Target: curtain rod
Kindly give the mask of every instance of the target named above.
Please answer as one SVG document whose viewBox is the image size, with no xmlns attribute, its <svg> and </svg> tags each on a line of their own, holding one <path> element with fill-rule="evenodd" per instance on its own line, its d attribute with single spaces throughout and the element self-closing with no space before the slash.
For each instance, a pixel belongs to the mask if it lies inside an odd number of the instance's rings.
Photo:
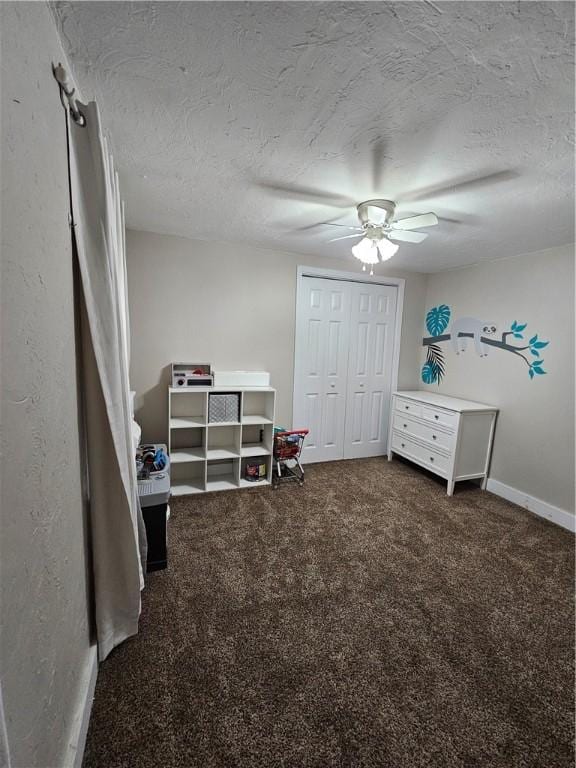
<svg viewBox="0 0 576 768">
<path fill-rule="evenodd" d="M 70 78 L 67 72 L 60 62 L 56 65 L 52 64 L 52 73 L 59 85 L 61 101 L 65 109 L 69 109 L 71 115 L 74 121 L 83 128 L 86 124 L 86 120 L 79 108 L 75 96 L 75 89 L 71 82 Z"/>
</svg>

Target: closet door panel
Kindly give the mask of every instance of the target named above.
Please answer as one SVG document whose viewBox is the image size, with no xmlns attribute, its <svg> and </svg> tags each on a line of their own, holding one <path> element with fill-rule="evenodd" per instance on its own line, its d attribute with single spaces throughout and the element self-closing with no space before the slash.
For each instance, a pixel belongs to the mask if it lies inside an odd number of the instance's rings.
<svg viewBox="0 0 576 768">
<path fill-rule="evenodd" d="M 293 428 L 306 427 L 310 432 L 304 444 L 302 460 L 308 462 L 321 461 L 344 458 L 344 436 L 348 365 L 350 298 L 350 284 L 342 281 L 305 277 L 302 282 L 302 289 L 299 293 L 296 322 L 295 403 Z"/>
<path fill-rule="evenodd" d="M 387 448 L 387 429 L 391 391 L 392 361 L 397 289 L 390 286 L 351 283 L 350 337 L 355 343 L 349 356 L 349 362 L 344 451 L 344 458 L 359 458 L 386 454 Z"/>
</svg>

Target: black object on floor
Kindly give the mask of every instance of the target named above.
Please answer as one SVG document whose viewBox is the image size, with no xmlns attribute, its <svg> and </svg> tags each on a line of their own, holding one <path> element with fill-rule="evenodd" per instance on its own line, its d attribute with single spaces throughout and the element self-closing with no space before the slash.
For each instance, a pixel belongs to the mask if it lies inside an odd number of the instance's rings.
<svg viewBox="0 0 576 768">
<path fill-rule="evenodd" d="M 154 505 L 156 506 L 143 507 L 142 510 L 146 531 L 147 541 L 147 571 L 150 572 L 166 568 L 167 566 L 167 504 Z"/>
</svg>

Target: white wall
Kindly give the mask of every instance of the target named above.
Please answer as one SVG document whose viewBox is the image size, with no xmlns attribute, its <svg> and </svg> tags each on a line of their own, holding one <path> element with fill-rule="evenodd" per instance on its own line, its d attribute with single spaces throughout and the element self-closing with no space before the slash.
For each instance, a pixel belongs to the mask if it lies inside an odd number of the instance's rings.
<svg viewBox="0 0 576 768">
<path fill-rule="evenodd" d="M 456 355 L 449 342 L 441 345 L 445 352 L 446 374 L 440 386 L 419 384 L 421 388 L 485 402 L 499 407 L 490 478 L 569 512 L 574 512 L 574 246 L 565 247 L 499 260 L 476 266 L 430 275 L 426 297 L 426 310 L 443 303 L 450 307 L 453 320 L 459 316 L 470 316 L 497 323 L 499 337 L 515 321 L 528 324 L 524 332 L 525 340 L 507 339 L 512 344 L 522 345 L 534 335 L 551 343 L 540 352 L 547 373 L 530 380 L 526 363 L 513 353 L 490 347 L 485 359 L 476 355 L 471 344 L 464 354 Z M 422 335 L 429 335 L 422 327 Z"/>
<path fill-rule="evenodd" d="M 70 742 L 76 726 L 77 704 L 81 704 L 93 652 L 90 646 L 87 586 L 86 532 L 82 499 L 76 381 L 72 259 L 68 215 L 67 162 L 63 111 L 50 65 L 64 58 L 46 3 L 0 3 L 1 48 L 2 144 L 1 171 L 2 195 L 1 373 L 2 436 L 1 489 L 1 643 L 0 666 L 12 767 L 23 768 L 70 765 Z"/>
<path fill-rule="evenodd" d="M 247 246 L 198 241 L 129 230 L 127 238 L 128 282 L 130 304 L 132 343 L 131 383 L 137 394 L 136 409 L 145 440 L 167 440 L 167 406 L 168 366 L 174 361 L 210 362 L 219 369 L 261 369 L 270 371 L 273 385 L 277 390 L 277 423 L 291 425 L 292 409 L 296 286 L 297 265 L 324 266 L 332 269 L 354 271 L 357 267 L 354 260 L 330 259 L 279 252 Z M 419 341 L 423 319 L 426 275 L 397 271 L 390 268 L 385 274 L 406 278 L 399 381 L 403 388 L 416 386 L 419 374 Z"/>
</svg>

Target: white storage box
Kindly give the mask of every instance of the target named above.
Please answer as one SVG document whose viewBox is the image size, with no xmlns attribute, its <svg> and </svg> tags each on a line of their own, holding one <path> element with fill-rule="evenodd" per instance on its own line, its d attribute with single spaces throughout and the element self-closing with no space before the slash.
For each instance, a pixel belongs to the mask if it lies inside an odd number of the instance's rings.
<svg viewBox="0 0 576 768">
<path fill-rule="evenodd" d="M 265 387 L 270 386 L 270 373 L 262 371 L 214 371 L 214 387 Z"/>
</svg>

